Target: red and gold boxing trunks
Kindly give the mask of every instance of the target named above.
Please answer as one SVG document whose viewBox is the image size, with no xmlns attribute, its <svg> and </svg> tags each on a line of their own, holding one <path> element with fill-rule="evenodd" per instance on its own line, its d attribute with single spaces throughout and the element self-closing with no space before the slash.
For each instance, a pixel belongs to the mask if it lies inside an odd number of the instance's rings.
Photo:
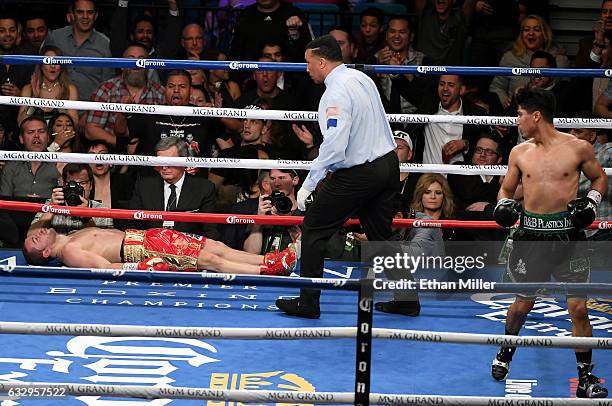
<svg viewBox="0 0 612 406">
<path fill-rule="evenodd" d="M 125 231 L 125 237 L 123 242 L 122 255 L 123 262 L 140 262 L 152 257 L 162 257 L 164 261 L 180 270 L 197 270 L 197 259 L 206 242 L 206 238 L 200 236 L 201 240 L 189 235 L 174 230 L 163 228 L 152 228 L 154 229 L 142 230 L 129 229 Z"/>
</svg>

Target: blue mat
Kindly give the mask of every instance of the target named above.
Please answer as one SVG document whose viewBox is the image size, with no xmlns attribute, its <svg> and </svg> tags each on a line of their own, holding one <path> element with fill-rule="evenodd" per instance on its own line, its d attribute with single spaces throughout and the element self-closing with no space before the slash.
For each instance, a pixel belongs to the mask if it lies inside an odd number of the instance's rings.
<svg viewBox="0 0 612 406">
<path fill-rule="evenodd" d="M 9 335 L 0 335 L 0 380 L 28 382 L 40 381 L 134 385 L 159 385 L 245 389 L 324 391 L 353 391 L 355 364 L 355 341 L 350 339 L 317 341 L 225 340 L 165 339 Z M 294 296 L 298 290 L 272 287 L 134 283 L 126 282 L 23 278 L 4 276 L 0 288 L 0 310 L 3 321 L 195 326 L 258 327 L 356 326 L 356 293 L 344 291 L 323 291 L 322 314 L 318 321 L 283 316 L 273 305 L 276 298 Z M 374 340 L 372 392 L 457 395 L 573 397 L 576 373 L 573 349 L 518 348 L 507 382 L 495 382 L 490 376 L 490 363 L 496 351 L 492 346 Z M 513 295 L 483 293 L 446 297 L 423 295 L 421 317 L 411 318 L 374 312 L 374 327 L 503 334 L 506 309 L 512 301 Z M 521 333 L 525 335 L 571 335 L 571 326 L 563 298 L 547 298 L 539 301 Z M 77 405 L 120 406 L 143 405 L 201 405 L 204 401 L 118 399 L 99 397 L 82 397 L 63 399 L 0 401 L 0 405 Z M 595 337 L 612 337 L 612 299 L 594 298 L 590 303 Z M 594 354 L 595 374 L 612 379 L 612 351 L 596 350 Z M 358 277 L 346 263 L 327 263 L 326 277 Z M 17 255 L 17 264 L 24 264 L 19 252 L 1 251 L 0 259 Z M 213 406 L 220 406 L 228 402 L 207 402 Z M 375 300 L 386 300 L 382 294 Z"/>
</svg>

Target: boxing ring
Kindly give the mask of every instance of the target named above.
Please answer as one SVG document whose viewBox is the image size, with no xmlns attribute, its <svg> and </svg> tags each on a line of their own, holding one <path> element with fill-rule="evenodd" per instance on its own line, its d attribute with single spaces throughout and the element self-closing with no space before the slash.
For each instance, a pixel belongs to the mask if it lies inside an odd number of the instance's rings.
<svg viewBox="0 0 612 406">
<path fill-rule="evenodd" d="M 27 266 L 20 251 L 0 249 L 0 391 L 24 396 L 0 397 L 0 406 L 11 405 L 201 405 L 204 398 L 210 406 L 250 403 L 289 405 L 326 404 L 505 405 L 612 404 L 610 399 L 573 399 L 577 382 L 573 346 L 593 347 L 597 374 L 612 381 L 612 272 L 606 269 L 593 273 L 589 308 L 594 338 L 573 338 L 563 293 L 568 284 L 549 283 L 550 293 L 538 300 L 519 337 L 502 336 L 506 311 L 522 286 L 500 283 L 492 290 L 475 289 L 451 293 L 421 292 L 421 314 L 416 318 L 372 311 L 372 301 L 388 300 L 392 292 L 371 292 L 371 280 L 357 263 L 325 262 L 324 279 L 191 273 L 118 271 Z M 148 165 L 178 165 L 207 167 L 308 169 L 308 161 L 148 157 L 133 157 L 114 154 L 35 153 L 0 151 L 0 159 Z M 0 208 L 24 211 L 45 211 L 84 216 L 226 223 L 299 224 L 301 218 L 77 208 L 0 200 Z M 153 68 L 304 69 L 305 64 L 135 60 L 56 57 L 45 62 L 42 57 L 2 56 L 5 63 L 64 63 Z M 317 113 L 159 106 L 147 106 L 148 113 L 314 121 Z M 311 320 L 286 316 L 273 305 L 277 298 L 296 297 L 298 287 L 322 287 L 321 319 Z M 132 111 L 144 106 L 0 96 L 0 104 L 48 106 L 85 110 Z M 513 125 L 509 117 L 486 117 L 391 115 L 389 120 L 399 122 L 453 122 L 465 124 Z M 498 383 L 490 377 L 490 363 L 501 342 L 520 345 L 507 380 Z M 487 167 L 403 164 L 404 171 L 503 175 L 505 167 L 495 165 Z M 493 222 L 398 220 L 399 226 L 497 228 Z M 453 66 L 443 72 L 432 67 L 385 67 L 385 73 L 453 74 Z M 612 127 L 611 120 L 556 119 L 559 126 Z M 491 265 L 469 276 L 502 281 L 503 266 Z M 477 74 L 527 74 L 531 72 L 496 71 L 503 68 L 473 68 Z M 612 76 L 605 70 L 571 70 L 580 74 Z M 609 229 L 609 221 L 596 222 L 592 228 Z M 363 343 L 370 347 L 365 357 L 358 350 Z M 567 77 L 568 70 L 558 69 L 553 74 Z M 365 382 L 366 391 L 356 390 Z"/>
</svg>

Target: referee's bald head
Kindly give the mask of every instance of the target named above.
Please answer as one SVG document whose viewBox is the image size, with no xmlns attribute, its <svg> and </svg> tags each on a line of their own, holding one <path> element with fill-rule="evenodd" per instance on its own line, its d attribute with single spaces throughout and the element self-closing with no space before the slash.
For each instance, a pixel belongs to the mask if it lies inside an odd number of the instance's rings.
<svg viewBox="0 0 612 406">
<path fill-rule="evenodd" d="M 342 52 L 340 47 L 337 41 L 332 35 L 326 34 L 314 40 L 307 44 L 306 49 L 311 51 L 311 53 L 321 58 L 324 58 L 331 62 L 342 62 Z"/>
</svg>

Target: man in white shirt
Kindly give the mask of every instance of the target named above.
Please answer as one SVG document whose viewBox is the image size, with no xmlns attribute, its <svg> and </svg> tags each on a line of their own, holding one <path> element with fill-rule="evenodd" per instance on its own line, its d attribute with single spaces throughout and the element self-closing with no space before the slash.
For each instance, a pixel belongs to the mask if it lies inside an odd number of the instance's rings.
<svg viewBox="0 0 612 406">
<path fill-rule="evenodd" d="M 462 160 L 461 152 L 467 150 L 468 142 L 462 139 L 463 129 L 463 125 L 459 124 L 445 123 L 433 123 L 425 126 L 425 147 L 423 157 L 423 163 L 429 164 L 452 163 Z M 437 90 L 440 101 L 436 115 L 463 115 L 462 100 L 460 96 L 461 84 L 460 76 L 454 75 L 442 75 L 439 80 Z"/>
<path fill-rule="evenodd" d="M 429 124 L 408 126 L 407 131 L 415 137 L 413 162 L 420 162 L 428 164 L 450 164 L 464 160 L 464 156 L 470 156 L 471 151 L 480 132 L 480 126 L 445 123 L 431 123 Z M 441 75 L 438 81 L 437 88 L 433 93 L 426 93 L 417 113 L 422 114 L 477 116 L 487 115 L 487 111 L 460 97 L 463 84 L 461 77 L 457 75 Z"/>
</svg>

